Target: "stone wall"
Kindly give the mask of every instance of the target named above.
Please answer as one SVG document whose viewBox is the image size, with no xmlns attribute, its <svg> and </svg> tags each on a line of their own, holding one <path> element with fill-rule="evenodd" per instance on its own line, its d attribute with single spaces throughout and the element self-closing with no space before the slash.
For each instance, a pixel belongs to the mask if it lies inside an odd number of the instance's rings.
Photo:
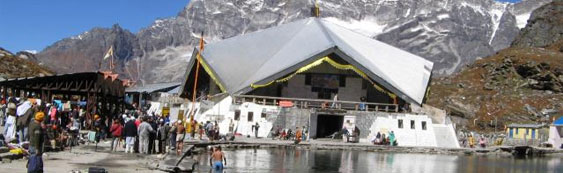
<svg viewBox="0 0 563 173">
<path fill-rule="evenodd" d="M 309 121 L 311 113 L 310 109 L 288 108 L 282 108 L 277 116 L 277 118 L 274 123 L 274 128 L 280 127 L 281 128 L 287 128 L 294 129 L 297 127 L 310 126 Z"/>
<path fill-rule="evenodd" d="M 370 129 L 375 121 L 378 115 L 380 116 L 388 113 L 378 112 L 373 112 L 355 111 L 351 111 L 350 115 L 351 114 L 357 115 L 356 116 L 356 126 L 359 128 L 360 132 L 360 138 L 367 138 L 370 133 L 371 133 L 371 129 Z"/>
</svg>

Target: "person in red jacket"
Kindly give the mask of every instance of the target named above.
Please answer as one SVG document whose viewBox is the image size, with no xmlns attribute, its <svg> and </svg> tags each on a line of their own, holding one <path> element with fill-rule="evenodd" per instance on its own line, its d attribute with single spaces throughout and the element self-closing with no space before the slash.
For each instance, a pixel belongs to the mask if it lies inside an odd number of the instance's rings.
<svg viewBox="0 0 563 173">
<path fill-rule="evenodd" d="M 112 135 L 111 151 L 117 151 L 119 145 L 121 140 L 121 136 L 123 127 L 120 122 L 119 119 L 115 119 L 114 118 L 113 123 L 110 129 L 110 132 Z"/>
</svg>

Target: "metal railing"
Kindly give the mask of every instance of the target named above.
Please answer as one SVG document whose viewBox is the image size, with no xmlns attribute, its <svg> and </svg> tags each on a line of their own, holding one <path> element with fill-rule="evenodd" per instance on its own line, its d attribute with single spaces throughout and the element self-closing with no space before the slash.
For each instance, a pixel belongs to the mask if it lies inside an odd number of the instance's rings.
<svg viewBox="0 0 563 173">
<path fill-rule="evenodd" d="M 397 104 L 376 103 L 366 102 L 344 101 L 336 101 L 325 99 L 312 99 L 298 98 L 276 97 L 265 96 L 243 95 L 239 95 L 237 96 L 233 96 L 233 105 L 239 105 L 245 102 L 250 102 L 261 105 L 276 106 L 282 106 L 304 108 L 314 108 L 327 109 L 346 110 L 380 112 L 399 112 L 399 105 Z M 290 105 L 280 105 L 280 102 L 290 103 Z"/>
</svg>

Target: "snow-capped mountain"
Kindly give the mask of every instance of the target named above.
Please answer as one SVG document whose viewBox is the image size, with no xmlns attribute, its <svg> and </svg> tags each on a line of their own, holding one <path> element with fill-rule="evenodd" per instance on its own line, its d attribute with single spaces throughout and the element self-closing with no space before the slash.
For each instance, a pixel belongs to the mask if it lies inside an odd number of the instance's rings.
<svg viewBox="0 0 563 173">
<path fill-rule="evenodd" d="M 127 77 L 148 83 L 174 81 L 180 80 L 186 68 L 187 61 L 202 32 L 206 33 L 204 37 L 208 43 L 301 19 L 311 17 L 312 0 L 192 0 L 176 17 L 156 20 L 153 24 L 135 34 L 115 26 L 111 29 L 103 29 L 97 28 L 74 37 L 61 40 L 36 55 L 47 65 L 65 66 L 67 62 L 70 67 L 52 68 L 64 72 L 73 72 L 83 70 L 95 70 L 100 68 L 101 57 L 110 45 L 114 45 L 119 56 L 117 71 Z M 508 47 L 519 31 L 524 26 L 532 11 L 551 0 L 524 0 L 518 3 L 503 3 L 492 0 L 320 0 L 321 17 L 365 35 L 403 49 L 435 62 L 435 74 L 451 74 L 464 65 L 472 62 L 477 58 L 488 56 L 501 49 Z M 82 65 L 87 61 L 91 65 Z"/>
</svg>

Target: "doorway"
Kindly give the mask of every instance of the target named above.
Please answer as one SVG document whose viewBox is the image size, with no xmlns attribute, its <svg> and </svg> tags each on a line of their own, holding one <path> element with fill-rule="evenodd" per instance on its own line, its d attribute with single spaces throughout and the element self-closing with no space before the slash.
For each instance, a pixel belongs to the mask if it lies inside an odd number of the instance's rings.
<svg viewBox="0 0 563 173">
<path fill-rule="evenodd" d="M 344 116 L 332 115 L 318 115 L 317 120 L 317 126 L 316 137 L 319 138 L 325 138 L 331 135 L 336 132 L 340 131 L 342 129 L 344 118 Z"/>
</svg>

